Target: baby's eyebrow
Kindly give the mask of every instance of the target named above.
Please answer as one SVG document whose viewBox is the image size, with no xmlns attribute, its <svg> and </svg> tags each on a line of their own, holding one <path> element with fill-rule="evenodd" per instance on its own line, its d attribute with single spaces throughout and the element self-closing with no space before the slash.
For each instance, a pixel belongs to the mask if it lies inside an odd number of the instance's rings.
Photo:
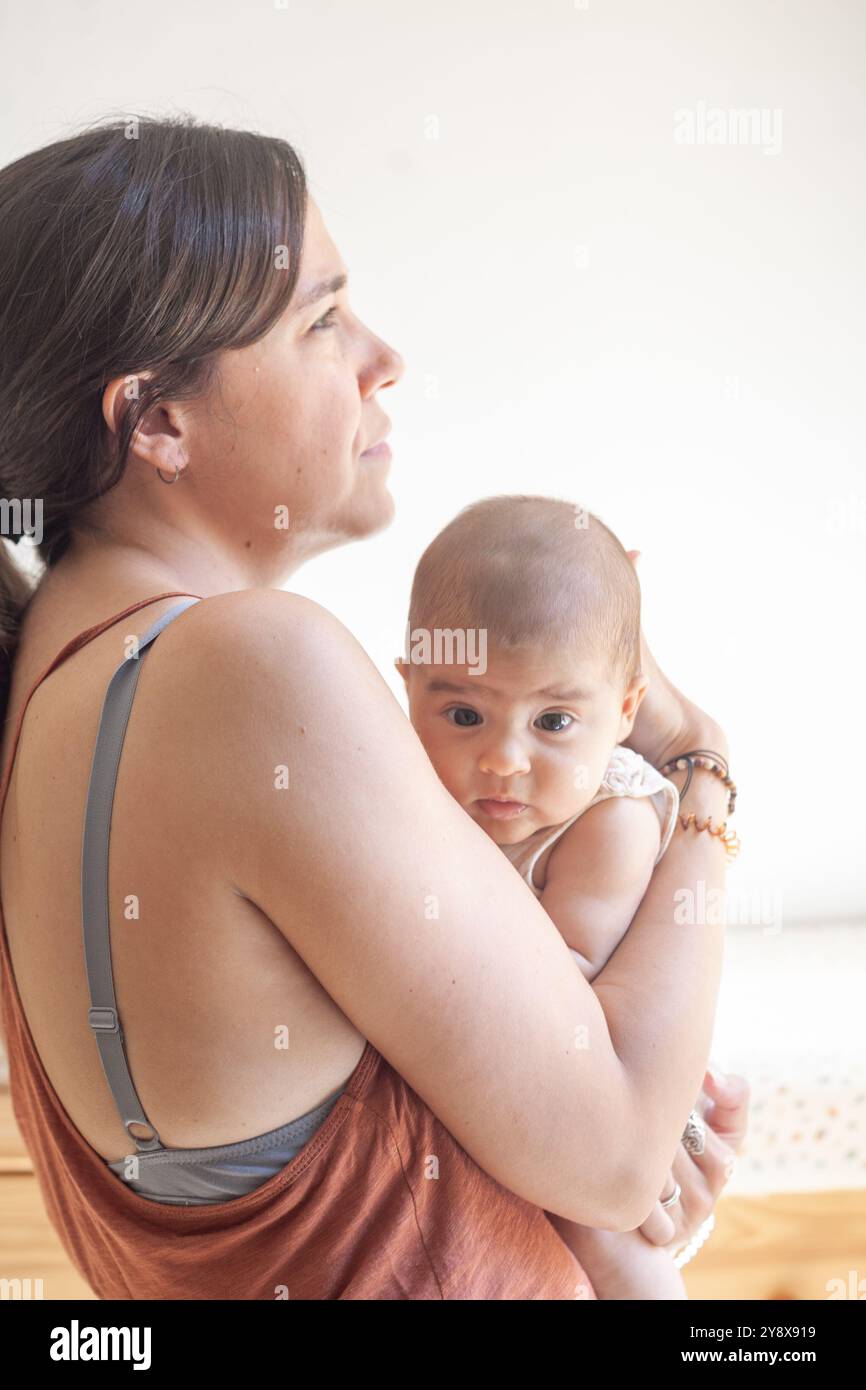
<svg viewBox="0 0 866 1390">
<path fill-rule="evenodd" d="M 467 685 L 451 682 L 441 679 L 433 679 L 427 683 L 427 691 L 434 692 L 467 693 L 481 691 L 488 693 L 500 693 L 479 682 Z"/>
<path fill-rule="evenodd" d="M 470 685 L 456 683 L 441 679 L 432 679 L 427 686 L 427 690 L 434 693 L 447 692 L 459 694 L 463 694 L 481 691 L 496 694 L 501 693 L 480 682 Z M 593 692 L 580 689 L 574 689 L 567 691 L 559 691 L 554 687 L 548 687 L 531 693 L 528 698 L 548 697 L 566 702 L 585 703 L 593 700 Z"/>
<path fill-rule="evenodd" d="M 592 700 L 594 692 L 577 688 L 562 692 L 555 687 L 547 687 L 532 693 L 532 698 L 539 697 L 549 697 L 566 702 L 588 702 Z"/>
</svg>

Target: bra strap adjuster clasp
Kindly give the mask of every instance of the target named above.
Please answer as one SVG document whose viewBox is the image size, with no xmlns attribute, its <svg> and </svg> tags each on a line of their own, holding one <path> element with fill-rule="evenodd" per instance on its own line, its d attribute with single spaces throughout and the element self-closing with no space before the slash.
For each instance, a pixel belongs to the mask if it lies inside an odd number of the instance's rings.
<svg viewBox="0 0 866 1390">
<path fill-rule="evenodd" d="M 88 1012 L 88 1021 L 92 1030 L 96 1032 L 108 1031 L 114 1033 L 119 1032 L 119 1024 L 116 1009 L 108 1007 L 91 1007 Z"/>
</svg>

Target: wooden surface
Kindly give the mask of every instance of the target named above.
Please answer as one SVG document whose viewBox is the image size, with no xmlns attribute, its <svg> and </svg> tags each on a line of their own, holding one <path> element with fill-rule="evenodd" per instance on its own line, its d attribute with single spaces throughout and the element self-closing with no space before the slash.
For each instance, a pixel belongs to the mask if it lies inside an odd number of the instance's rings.
<svg viewBox="0 0 866 1390">
<path fill-rule="evenodd" d="M 839 1287 L 828 1282 L 841 1280 L 851 1298 L 851 1286 L 862 1280 L 859 1298 L 866 1298 L 866 1190 L 853 1190 L 720 1199 L 717 1205 L 715 1228 L 683 1273 L 690 1299 L 825 1300 Z"/>
<path fill-rule="evenodd" d="M 866 1299 L 866 1190 L 795 1194 L 758 1198 L 722 1198 L 716 1208 L 716 1227 L 700 1251 L 683 1271 L 690 1299 L 827 1300 L 829 1280 L 841 1280 L 849 1299 L 858 1280 L 864 1281 L 859 1296 Z M 94 1295 L 74 1270 L 45 1215 L 38 1186 L 11 1111 L 8 1091 L 0 1089 L 0 1278 L 41 1280 L 44 1299 L 94 1299 Z"/>
<path fill-rule="evenodd" d="M 0 1278 L 31 1280 L 31 1288 L 35 1291 L 35 1280 L 41 1280 L 42 1297 L 46 1300 L 71 1299 L 93 1300 L 95 1296 L 73 1268 L 45 1215 L 36 1180 L 32 1175 L 0 1173 Z"/>
</svg>

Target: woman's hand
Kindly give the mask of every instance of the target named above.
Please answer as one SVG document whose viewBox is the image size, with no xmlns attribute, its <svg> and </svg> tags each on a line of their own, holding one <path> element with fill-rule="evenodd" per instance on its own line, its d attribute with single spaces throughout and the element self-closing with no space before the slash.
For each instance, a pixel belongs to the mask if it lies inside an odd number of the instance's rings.
<svg viewBox="0 0 866 1390">
<path fill-rule="evenodd" d="M 643 674 L 650 679 L 647 691 L 639 707 L 631 734 L 622 742 L 640 755 L 658 769 L 678 754 L 696 747 L 706 747 L 726 757 L 728 752 L 727 740 L 722 729 L 713 718 L 685 697 L 662 672 L 649 649 L 642 628 L 641 633 L 641 661 Z M 636 570 L 640 551 L 627 551 Z"/>
<path fill-rule="evenodd" d="M 706 1141 L 703 1155 L 693 1155 L 679 1144 L 663 1197 L 671 1195 L 677 1182 L 682 1188 L 678 1202 L 664 1210 L 658 1202 L 639 1230 L 651 1243 L 669 1248 L 672 1254 L 688 1242 L 711 1213 L 721 1191 L 733 1172 L 735 1158 L 747 1129 L 750 1089 L 746 1078 L 731 1074 L 723 1082 L 707 1071 L 702 1090 L 710 1098 L 703 1115 L 706 1127 Z"/>
</svg>

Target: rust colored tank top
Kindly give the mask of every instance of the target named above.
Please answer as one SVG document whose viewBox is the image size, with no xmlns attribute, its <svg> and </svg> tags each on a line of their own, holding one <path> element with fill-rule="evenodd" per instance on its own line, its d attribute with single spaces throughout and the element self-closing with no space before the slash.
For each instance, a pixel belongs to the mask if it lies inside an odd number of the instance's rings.
<svg viewBox="0 0 866 1390">
<path fill-rule="evenodd" d="M 480 1168 L 370 1041 L 333 1109 L 311 1139 L 280 1172 L 246 1195 L 214 1205 L 174 1206 L 148 1201 L 119 1179 L 73 1125 L 44 1070 L 21 1005 L 0 912 L 0 1004 L 8 1054 L 12 1107 L 35 1170 L 47 1213 L 73 1265 L 100 1299 L 134 1300 L 339 1300 L 568 1300 L 596 1298 L 588 1277 L 541 1210 L 515 1195 Z M 24 717 L 32 693 L 64 660 L 123 617 L 176 592 L 172 591 L 136 603 L 72 638 L 33 684 L 22 706 L 0 788 L 1 817 Z"/>
</svg>

